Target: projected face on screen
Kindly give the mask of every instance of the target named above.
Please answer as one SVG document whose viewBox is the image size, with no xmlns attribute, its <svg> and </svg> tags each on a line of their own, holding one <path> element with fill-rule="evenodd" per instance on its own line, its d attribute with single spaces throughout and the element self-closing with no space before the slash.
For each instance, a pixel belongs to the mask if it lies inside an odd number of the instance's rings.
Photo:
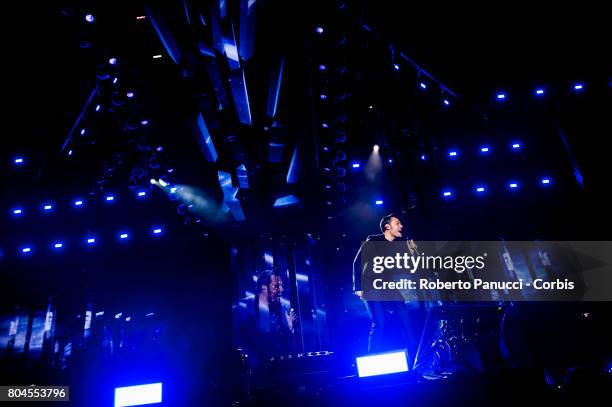
<svg viewBox="0 0 612 407">
<path fill-rule="evenodd" d="M 284 290 L 282 279 L 279 275 L 272 274 L 270 282 L 268 293 L 270 302 L 276 302 L 280 301 L 281 296 Z"/>
</svg>

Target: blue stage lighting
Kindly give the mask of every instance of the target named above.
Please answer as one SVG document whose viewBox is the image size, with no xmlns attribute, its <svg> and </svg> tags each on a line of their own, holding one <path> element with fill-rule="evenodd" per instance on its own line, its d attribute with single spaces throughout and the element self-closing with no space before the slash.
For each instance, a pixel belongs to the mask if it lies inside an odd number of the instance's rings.
<svg viewBox="0 0 612 407">
<path fill-rule="evenodd" d="M 354 169 L 360 168 L 360 163 L 356 162 L 354 163 L 352 163 L 352 168 L 356 168 Z"/>
<path fill-rule="evenodd" d="M 31 253 L 32 249 L 31 247 L 27 246 L 22 248 L 21 247 L 21 252 L 25 254 L 30 253 Z"/>
<path fill-rule="evenodd" d="M 273 207 L 277 208 L 278 207 L 283 207 L 295 205 L 299 203 L 301 203 L 300 202 L 299 198 L 292 194 L 291 194 L 276 199 L 273 205 Z"/>
<path fill-rule="evenodd" d="M 126 97 L 131 99 L 132 98 L 134 97 L 134 93 L 132 92 L 127 92 L 126 95 Z"/>
<path fill-rule="evenodd" d="M 452 150 L 448 152 L 448 156 L 451 158 L 456 158 L 458 156 L 458 152 L 456 150 Z"/>
<path fill-rule="evenodd" d="M 113 197 L 115 196 L 109 195 L 105 197 L 105 199 L 107 202 L 111 202 L 114 201 L 115 198 Z"/>
<path fill-rule="evenodd" d="M 95 106 L 95 111 L 98 112 L 101 110 L 101 104 L 100 106 L 99 104 Z"/>
<path fill-rule="evenodd" d="M 117 63 L 117 59 L 115 57 L 111 57 L 110 59 L 109 57 L 108 63 L 111 65 L 116 65 Z"/>
<path fill-rule="evenodd" d="M 486 187 L 482 185 L 478 185 L 475 187 L 475 191 L 480 194 L 482 194 L 486 192 Z"/>
<path fill-rule="evenodd" d="M 85 135 L 86 131 L 85 127 L 84 129 L 83 127 L 80 131 L 80 135 L 82 136 Z"/>
<path fill-rule="evenodd" d="M 114 407 L 125 407 L 150 404 L 158 403 L 162 402 L 162 382 L 156 383 L 133 386 L 115 388 L 114 401 Z"/>
<path fill-rule="evenodd" d="M 326 65 L 322 64 L 319 65 L 319 70 L 321 71 L 325 71 L 327 69 Z"/>
<path fill-rule="evenodd" d="M 13 215 L 18 216 L 22 215 L 24 212 L 25 211 L 21 208 L 16 208 L 12 210 Z"/>
<path fill-rule="evenodd" d="M 502 101 L 506 99 L 506 94 L 504 93 L 498 93 L 496 96 L 496 97 L 498 101 Z"/>
<path fill-rule="evenodd" d="M 119 236 L 119 238 L 123 240 L 128 239 L 129 236 L 128 233 L 121 233 Z"/>
<path fill-rule="evenodd" d="M 50 212 L 53 208 L 52 204 L 44 204 L 43 206 L 43 210 L 46 212 Z"/>
<path fill-rule="evenodd" d="M 380 205 L 379 206 L 384 204 L 384 201 L 382 200 L 376 200 L 375 203 L 376 205 Z"/>
<path fill-rule="evenodd" d="M 450 106 L 450 101 L 447 99 L 443 99 L 443 104 L 446 106 Z"/>
<path fill-rule="evenodd" d="M 517 189 L 519 188 L 519 184 L 516 182 L 510 182 L 508 185 L 509 188 L 512 189 Z"/>
<path fill-rule="evenodd" d="M 538 88 L 535 90 L 535 94 L 538 96 L 543 96 L 545 94 L 545 90 L 542 88 Z"/>
<path fill-rule="evenodd" d="M 160 228 L 154 228 L 152 231 L 153 234 L 158 235 L 162 233 L 162 229 Z"/>
<path fill-rule="evenodd" d="M 427 84 L 424 82 L 420 82 L 419 86 L 420 86 L 421 89 L 427 89 Z"/>
<path fill-rule="evenodd" d="M 95 19 L 94 15 L 90 14 L 87 14 L 85 17 L 85 21 L 89 23 L 93 23 L 95 20 Z"/>
<path fill-rule="evenodd" d="M 545 177 L 540 180 L 540 181 L 542 185 L 550 185 L 552 182 L 550 178 L 546 177 Z"/>
<path fill-rule="evenodd" d="M 147 195 L 145 191 L 139 191 L 137 194 L 138 197 L 145 197 Z"/>
<path fill-rule="evenodd" d="M 320 94 L 320 98 L 321 100 L 325 100 L 327 99 L 327 95 L 325 94 Z"/>
<path fill-rule="evenodd" d="M 421 160 L 424 161 L 427 159 L 426 155 L 424 154 L 423 153 L 420 157 Z"/>
<path fill-rule="evenodd" d="M 118 83 L 118 79 L 119 78 L 115 77 L 112 82 L 113 84 L 117 84 Z"/>
<path fill-rule="evenodd" d="M 320 26 L 318 26 L 315 28 L 315 32 L 319 34 L 323 34 L 324 32 L 324 28 Z"/>
<path fill-rule="evenodd" d="M 173 194 L 175 194 L 177 191 L 177 187 L 171 187 L 170 189 L 170 193 Z"/>
<path fill-rule="evenodd" d="M 519 150 L 521 148 L 521 144 L 517 142 L 513 142 L 515 143 L 512 143 L 511 148 L 514 150 Z"/>
<path fill-rule="evenodd" d="M 79 200 L 81 199 L 74 201 L 73 204 L 75 207 L 79 207 L 83 206 L 84 203 L 83 200 Z"/>
<path fill-rule="evenodd" d="M 446 190 L 444 192 L 443 190 L 442 196 L 447 199 L 452 197 L 453 195 L 452 191 Z"/>
<path fill-rule="evenodd" d="M 53 244 L 53 248 L 56 249 L 62 249 L 63 247 L 63 243 L 61 242 L 56 242 Z"/>
<path fill-rule="evenodd" d="M 490 148 L 487 146 L 483 146 L 480 148 L 480 152 L 484 154 L 486 154 L 490 152 Z"/>
<path fill-rule="evenodd" d="M 584 84 L 582 83 L 576 83 L 573 87 L 574 90 L 577 91 L 582 91 L 584 88 Z"/>
<path fill-rule="evenodd" d="M 71 156 L 73 154 L 73 150 L 71 148 L 68 152 L 68 156 Z"/>
<path fill-rule="evenodd" d="M 396 63 L 392 65 L 394 66 L 393 67 L 395 71 L 399 71 L 400 69 L 400 65 Z"/>
<path fill-rule="evenodd" d="M 369 355 L 356 358 L 356 361 L 359 377 L 365 377 L 381 375 L 395 373 L 406 372 L 409 370 L 408 366 L 406 350 L 401 350 Z"/>
<path fill-rule="evenodd" d="M 13 161 L 16 166 L 20 166 L 24 164 L 25 161 L 24 160 L 22 157 L 18 157 L 14 158 L 14 161 Z"/>
<path fill-rule="evenodd" d="M 92 237 L 88 237 L 86 241 L 88 245 L 92 245 L 96 243 L 96 239 Z"/>
</svg>

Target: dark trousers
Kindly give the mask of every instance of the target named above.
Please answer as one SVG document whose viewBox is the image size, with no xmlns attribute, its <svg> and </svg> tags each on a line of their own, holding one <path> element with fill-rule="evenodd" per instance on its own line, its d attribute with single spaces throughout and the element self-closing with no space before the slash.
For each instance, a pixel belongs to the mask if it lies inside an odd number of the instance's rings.
<svg viewBox="0 0 612 407">
<path fill-rule="evenodd" d="M 371 325 L 368 344 L 368 353 L 375 353 L 389 350 L 386 340 L 385 330 L 387 326 L 387 318 L 396 318 L 399 323 L 405 342 L 408 353 L 408 359 L 411 370 L 416 350 L 419 333 L 414 328 L 412 320 L 410 316 L 408 308 L 403 301 L 364 301 L 371 320 Z"/>
</svg>

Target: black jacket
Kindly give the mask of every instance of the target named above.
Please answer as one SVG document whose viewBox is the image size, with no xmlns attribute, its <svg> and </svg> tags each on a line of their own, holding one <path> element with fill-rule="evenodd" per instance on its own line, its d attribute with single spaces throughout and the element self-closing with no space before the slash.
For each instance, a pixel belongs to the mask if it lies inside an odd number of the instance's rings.
<svg viewBox="0 0 612 407">
<path fill-rule="evenodd" d="M 359 249 L 354 259 L 353 264 L 353 291 L 361 291 L 362 289 L 361 285 L 362 275 L 363 269 L 367 268 L 367 263 L 362 269 L 361 258 L 361 252 L 363 248 L 368 242 L 375 241 L 387 241 L 383 234 L 377 234 L 368 236 Z"/>
</svg>

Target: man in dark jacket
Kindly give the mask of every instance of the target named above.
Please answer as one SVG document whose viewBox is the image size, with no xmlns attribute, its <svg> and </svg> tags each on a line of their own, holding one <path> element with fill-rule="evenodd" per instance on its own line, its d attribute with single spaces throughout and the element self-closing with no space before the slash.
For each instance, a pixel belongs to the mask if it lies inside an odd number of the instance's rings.
<svg viewBox="0 0 612 407">
<path fill-rule="evenodd" d="M 362 280 L 364 270 L 368 267 L 366 258 L 362 263 L 361 254 L 368 242 L 391 242 L 403 237 L 403 226 L 398 216 L 391 214 L 383 217 L 379 225 L 382 233 L 368 236 L 360 248 L 353 262 L 353 290 L 358 297 L 363 300 L 367 310 L 371 320 L 371 325 L 368 344 L 368 353 L 386 351 L 384 336 L 387 319 L 391 314 L 399 320 L 408 351 L 410 362 L 413 358 L 416 343 L 415 338 L 416 332 L 413 331 L 407 307 L 403 297 L 399 291 L 391 294 L 393 301 L 387 294 L 387 301 L 375 301 L 363 299 Z M 407 240 L 408 249 L 412 252 L 417 250 L 413 240 Z"/>
</svg>

